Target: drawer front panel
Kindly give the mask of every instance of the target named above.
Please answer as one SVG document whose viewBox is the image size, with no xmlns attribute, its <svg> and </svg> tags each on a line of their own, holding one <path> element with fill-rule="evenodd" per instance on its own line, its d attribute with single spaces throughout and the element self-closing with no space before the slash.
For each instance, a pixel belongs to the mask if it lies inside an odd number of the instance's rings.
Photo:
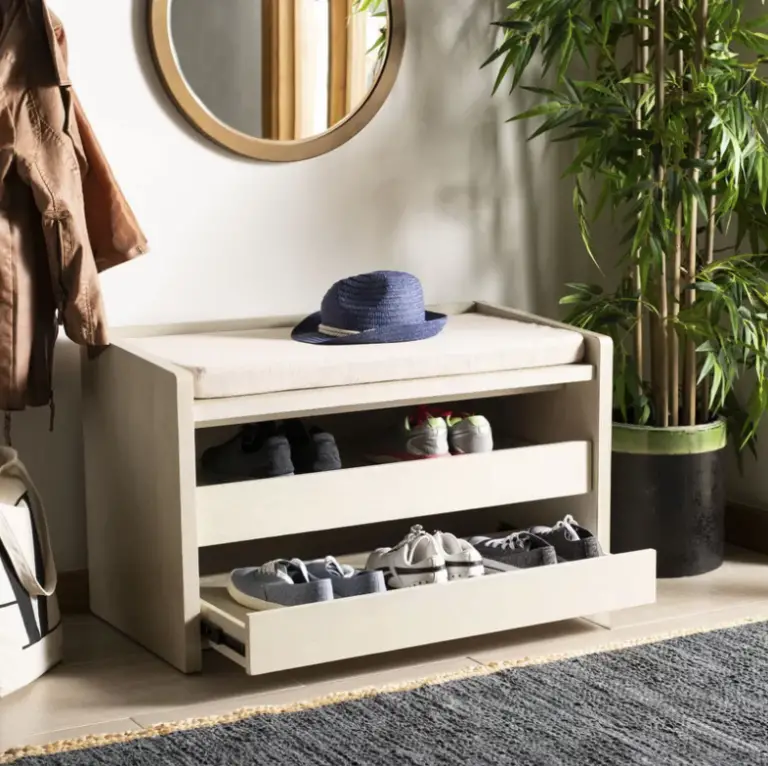
<svg viewBox="0 0 768 766">
<path fill-rule="evenodd" d="M 467 455 L 346 469 L 330 472 L 198 487 L 196 493 L 199 547 L 394 520 L 582 494 L 590 490 L 590 442 L 572 441 L 495 451 L 487 454 Z"/>
<path fill-rule="evenodd" d="M 242 665 L 249 674 L 256 675 L 444 641 L 466 638 L 652 603 L 656 598 L 655 551 L 649 550 L 446 583 L 317 604 L 252 613 L 231 601 L 223 587 L 202 588 L 202 618 L 213 630 L 212 646 Z M 234 632 L 236 641 L 226 640 Z"/>
</svg>

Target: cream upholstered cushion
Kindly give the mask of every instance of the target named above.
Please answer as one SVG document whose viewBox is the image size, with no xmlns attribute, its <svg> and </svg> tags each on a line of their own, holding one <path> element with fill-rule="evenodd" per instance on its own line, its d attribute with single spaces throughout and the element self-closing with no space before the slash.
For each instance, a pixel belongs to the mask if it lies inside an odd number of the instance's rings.
<svg viewBox="0 0 768 766">
<path fill-rule="evenodd" d="M 311 345 L 290 340 L 291 328 L 265 329 L 141 338 L 131 341 L 146 352 L 193 372 L 195 397 L 199 399 L 222 398 L 282 391 L 357 384 L 388 380 L 399 380 L 542 367 L 575 363 L 583 357 L 583 337 L 575 331 L 470 313 L 449 317 L 445 330 L 431 339 L 409 343 L 336 346 Z"/>
</svg>

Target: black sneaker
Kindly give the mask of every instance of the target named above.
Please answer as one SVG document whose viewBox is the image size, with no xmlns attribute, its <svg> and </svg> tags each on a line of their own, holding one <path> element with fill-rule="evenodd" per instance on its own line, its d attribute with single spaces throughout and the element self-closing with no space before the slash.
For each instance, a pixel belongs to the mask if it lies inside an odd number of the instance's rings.
<svg viewBox="0 0 768 766">
<path fill-rule="evenodd" d="M 337 445 L 333 435 L 318 428 L 312 428 L 308 431 L 300 420 L 289 420 L 284 423 L 284 430 L 290 444 L 293 463 L 297 474 L 320 472 L 342 469 L 342 465 Z"/>
<path fill-rule="evenodd" d="M 237 435 L 223 444 L 209 448 L 203 454 L 201 462 L 203 468 L 211 477 L 234 480 L 245 479 L 269 478 L 293 475 L 294 469 L 288 440 L 275 423 L 247 424 Z"/>
<path fill-rule="evenodd" d="M 558 559 L 564 561 L 572 561 L 600 557 L 604 554 L 599 542 L 590 531 L 580 526 L 571 515 L 567 515 L 562 521 L 557 522 L 553 527 L 541 526 L 532 527 L 529 531 L 545 540 L 556 548 Z"/>
<path fill-rule="evenodd" d="M 470 544 L 476 548 L 483 558 L 483 564 L 487 570 L 498 571 L 510 571 L 548 565 L 557 564 L 557 555 L 554 547 L 537 535 L 522 531 L 509 534 L 505 536 L 477 536 L 469 539 Z"/>
</svg>

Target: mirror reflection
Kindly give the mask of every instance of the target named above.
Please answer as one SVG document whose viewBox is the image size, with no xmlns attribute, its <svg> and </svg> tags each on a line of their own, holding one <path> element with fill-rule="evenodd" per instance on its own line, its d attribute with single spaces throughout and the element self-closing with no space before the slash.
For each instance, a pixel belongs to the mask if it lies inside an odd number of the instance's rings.
<svg viewBox="0 0 768 766">
<path fill-rule="evenodd" d="M 386 59 L 388 0 L 172 0 L 170 18 L 171 38 L 179 69 L 198 100 L 216 119 L 251 137 L 284 141 L 307 139 L 328 131 L 358 109 L 372 89 Z"/>
</svg>

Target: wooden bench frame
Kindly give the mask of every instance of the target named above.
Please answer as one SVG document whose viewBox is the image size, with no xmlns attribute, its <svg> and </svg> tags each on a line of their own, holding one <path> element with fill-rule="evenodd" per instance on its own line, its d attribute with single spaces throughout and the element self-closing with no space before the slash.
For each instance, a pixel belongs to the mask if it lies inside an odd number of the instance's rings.
<svg viewBox="0 0 768 766">
<path fill-rule="evenodd" d="M 560 496 L 557 513 L 571 513 L 594 531 L 607 550 L 610 537 L 610 497 L 612 346 L 609 338 L 583 331 L 585 358 L 578 364 L 279 393 L 210 400 L 194 400 L 192 373 L 144 353 L 131 339 L 151 335 L 185 334 L 293 325 L 299 318 L 263 319 L 124 329 L 116 333 L 115 343 L 96 360 L 83 359 L 83 389 L 88 545 L 91 611 L 186 673 L 202 669 L 201 614 L 238 634 L 247 648 L 235 658 L 248 672 L 261 673 L 293 666 L 289 646 L 277 651 L 276 636 L 268 634 L 268 626 L 309 629 L 326 615 L 316 607 L 285 610 L 267 620 L 229 608 L 214 596 L 202 602 L 198 550 L 207 545 L 334 527 L 340 520 L 329 506 L 322 522 L 298 515 L 284 523 L 275 520 L 261 528 L 243 512 L 244 502 L 279 502 L 281 491 L 300 494 L 303 478 L 309 487 L 347 480 L 343 470 L 331 479 L 322 475 L 274 480 L 210 488 L 196 487 L 195 430 L 275 418 L 339 413 L 469 398 L 529 395 L 518 429 L 530 441 L 562 447 L 551 456 L 585 455 L 584 485 L 561 488 L 581 493 L 563 498 L 558 485 L 574 476 L 543 464 L 551 494 L 528 494 L 523 500 Z M 479 600 L 490 608 L 506 588 L 515 593 L 515 614 L 457 631 L 439 621 L 428 632 L 429 640 L 446 640 L 642 604 L 655 600 L 655 553 L 648 551 L 566 566 L 559 572 L 528 571 L 515 585 L 514 575 L 486 578 L 490 583 L 472 583 L 355 599 L 345 604 L 333 604 L 334 614 L 353 625 L 383 610 L 389 615 L 397 602 L 413 624 L 372 647 L 371 651 L 386 651 L 424 643 L 415 615 L 428 611 L 432 621 L 449 599 L 467 598 L 467 608 Z M 473 310 L 483 314 L 559 327 L 559 323 L 498 306 L 480 303 L 438 308 L 449 313 Z M 343 651 L 329 647 L 296 658 L 295 666 L 361 654 L 358 649 Z M 226 495 L 233 515 L 222 515 L 221 528 L 211 522 L 211 511 Z M 401 479 L 419 481 L 418 466 L 407 465 Z M 494 503 L 501 499 L 499 482 L 489 481 L 489 492 Z M 389 517 L 379 503 L 373 521 L 399 518 L 395 510 Z M 566 443 L 587 445 L 587 453 L 563 447 Z M 505 502 L 519 502 L 513 486 Z M 568 581 L 585 591 L 577 599 Z M 477 457 L 489 461 L 506 459 L 495 454 Z M 490 464 L 474 464 L 489 477 Z M 509 455 L 517 463 L 531 454 Z M 441 501 L 450 502 L 450 485 Z M 527 520 L 523 505 L 518 519 Z"/>
</svg>

